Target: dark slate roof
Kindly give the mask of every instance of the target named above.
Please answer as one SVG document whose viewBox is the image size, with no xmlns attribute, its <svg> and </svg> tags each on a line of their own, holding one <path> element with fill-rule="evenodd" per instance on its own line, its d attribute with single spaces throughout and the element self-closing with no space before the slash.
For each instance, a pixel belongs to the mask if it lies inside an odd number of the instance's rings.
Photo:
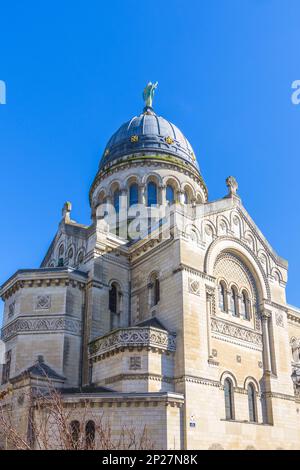
<svg viewBox="0 0 300 470">
<path fill-rule="evenodd" d="M 91 386 L 78 387 L 64 388 L 60 390 L 62 394 L 73 394 L 92 393 L 110 393 L 114 392 L 114 390 L 104 387 L 100 386 L 96 386 L 90 385 Z"/>
<path fill-rule="evenodd" d="M 143 154 L 162 153 L 177 156 L 185 162 L 190 164 L 199 171 L 199 167 L 192 148 L 189 142 L 184 135 L 176 126 L 166 119 L 157 115 L 152 108 L 145 108 L 143 113 L 134 117 L 129 121 L 123 124 L 113 135 L 107 144 L 106 148 L 100 163 L 100 169 L 109 164 L 123 157 L 142 152 Z"/>
<path fill-rule="evenodd" d="M 12 382 L 18 379 L 19 377 L 23 377 L 25 375 L 33 377 L 50 378 L 48 379 L 59 380 L 65 381 L 65 377 L 62 376 L 55 371 L 49 366 L 41 359 L 38 359 L 35 364 L 30 367 L 26 369 L 16 376 L 12 378 Z"/>
<path fill-rule="evenodd" d="M 168 331 L 162 323 L 155 317 L 152 318 L 137 324 L 136 326 L 141 327 L 148 327 L 146 326 L 157 328 L 166 331 Z"/>
</svg>

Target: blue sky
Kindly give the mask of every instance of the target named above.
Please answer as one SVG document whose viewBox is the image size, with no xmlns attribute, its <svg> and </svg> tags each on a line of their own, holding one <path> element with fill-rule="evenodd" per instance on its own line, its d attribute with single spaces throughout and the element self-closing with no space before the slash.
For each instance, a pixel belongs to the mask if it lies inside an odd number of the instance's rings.
<svg viewBox="0 0 300 470">
<path fill-rule="evenodd" d="M 298 274 L 300 267 L 299 235 L 300 107 L 291 103 L 291 83 L 300 77 L 300 55 L 299 0 L 170 0 L 62 1 L 46 2 L 30 1 L 1 2 L 0 51 L 0 80 L 5 80 L 7 87 L 7 104 L 0 106 L 1 207 L 0 254 L 0 284 L 19 268 L 38 267 L 57 228 L 63 203 L 70 199 L 73 204 L 73 218 L 83 223 L 89 223 L 88 191 L 105 145 L 111 134 L 125 121 L 142 110 L 141 93 L 148 80 L 160 81 L 155 101 L 155 110 L 179 126 L 192 143 L 209 190 L 210 200 L 226 194 L 225 179 L 230 173 L 238 179 L 243 204 L 276 251 L 289 260 L 288 302 L 300 305 Z"/>
</svg>

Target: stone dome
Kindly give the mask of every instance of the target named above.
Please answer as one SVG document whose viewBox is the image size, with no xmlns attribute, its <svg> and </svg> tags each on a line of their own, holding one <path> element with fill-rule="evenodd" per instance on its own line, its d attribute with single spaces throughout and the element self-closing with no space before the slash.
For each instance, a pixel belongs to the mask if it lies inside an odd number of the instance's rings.
<svg viewBox="0 0 300 470">
<path fill-rule="evenodd" d="M 162 117 L 157 115 L 151 107 L 146 107 L 141 115 L 133 117 L 130 121 L 123 124 L 113 135 L 107 144 L 102 158 L 100 162 L 100 170 L 106 165 L 130 155 L 137 154 L 142 154 L 149 155 L 165 154 L 177 157 L 184 161 L 186 164 L 190 164 L 199 171 L 199 167 L 193 150 L 189 142 L 182 132 L 173 124 Z"/>
</svg>

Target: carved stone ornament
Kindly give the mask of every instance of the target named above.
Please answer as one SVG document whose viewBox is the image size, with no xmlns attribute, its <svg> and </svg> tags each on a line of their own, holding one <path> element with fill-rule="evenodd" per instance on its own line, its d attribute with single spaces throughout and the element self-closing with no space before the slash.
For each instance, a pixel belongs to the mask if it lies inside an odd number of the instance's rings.
<svg viewBox="0 0 300 470">
<path fill-rule="evenodd" d="M 65 330 L 73 334 L 79 335 L 81 331 L 81 323 L 77 320 L 64 317 L 42 317 L 38 318 L 34 318 L 26 319 L 19 318 L 7 326 L 2 329 L 1 339 L 6 341 L 17 334 L 21 334 L 29 332 L 32 333 L 47 332 L 52 331 L 52 332 Z"/>
<path fill-rule="evenodd" d="M 239 326 L 232 324 L 226 322 L 221 320 L 214 319 L 211 320 L 211 328 L 212 332 L 227 336 L 232 337 L 236 339 L 251 343 L 258 346 L 262 347 L 262 339 L 261 334 Z"/>
<path fill-rule="evenodd" d="M 129 347 L 129 348 L 136 347 L 144 347 L 148 348 L 151 347 L 167 351 L 175 351 L 176 347 L 175 342 L 175 336 L 165 331 L 156 329 L 152 327 L 133 327 L 131 328 L 126 328 L 118 330 L 109 334 L 104 337 L 94 341 L 90 345 L 89 350 L 91 355 L 103 354 L 120 348 Z"/>
<path fill-rule="evenodd" d="M 14 301 L 9 305 L 8 310 L 8 316 L 11 317 L 14 315 L 15 311 L 15 301 Z"/>
<path fill-rule="evenodd" d="M 280 327 L 284 327 L 284 325 L 283 314 L 279 312 L 276 312 L 276 317 L 275 315 L 276 321 L 276 325 Z"/>
<path fill-rule="evenodd" d="M 191 278 L 190 277 L 188 281 L 189 283 L 189 292 L 190 292 L 196 295 L 200 295 L 200 282 L 195 279 Z"/>
<path fill-rule="evenodd" d="M 238 188 L 238 184 L 235 178 L 236 177 L 230 176 L 226 179 L 226 184 L 228 188 L 229 194 L 229 196 L 236 195 Z"/>
<path fill-rule="evenodd" d="M 142 368 L 141 363 L 141 356 L 133 356 L 128 359 L 130 359 L 129 368 L 131 370 L 140 370 Z"/>
<path fill-rule="evenodd" d="M 42 296 L 38 296 L 36 300 L 36 304 L 35 309 L 38 310 L 42 309 L 45 310 L 50 309 L 51 305 L 51 296 L 49 295 L 40 295 Z"/>
</svg>

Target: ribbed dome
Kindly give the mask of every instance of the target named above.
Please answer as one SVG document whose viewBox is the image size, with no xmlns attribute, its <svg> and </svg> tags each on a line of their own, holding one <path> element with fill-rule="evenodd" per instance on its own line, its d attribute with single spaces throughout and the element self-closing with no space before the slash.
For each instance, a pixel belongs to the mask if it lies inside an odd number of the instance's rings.
<svg viewBox="0 0 300 470">
<path fill-rule="evenodd" d="M 180 130 L 173 124 L 164 118 L 156 115 L 152 108 L 147 107 L 141 115 L 133 118 L 121 126 L 117 132 L 112 136 L 107 145 L 103 156 L 100 163 L 100 169 L 109 163 L 126 156 L 139 153 L 148 154 L 154 154 L 161 153 L 173 155 L 193 165 L 199 172 L 199 168 L 192 148 L 189 142 Z"/>
</svg>

